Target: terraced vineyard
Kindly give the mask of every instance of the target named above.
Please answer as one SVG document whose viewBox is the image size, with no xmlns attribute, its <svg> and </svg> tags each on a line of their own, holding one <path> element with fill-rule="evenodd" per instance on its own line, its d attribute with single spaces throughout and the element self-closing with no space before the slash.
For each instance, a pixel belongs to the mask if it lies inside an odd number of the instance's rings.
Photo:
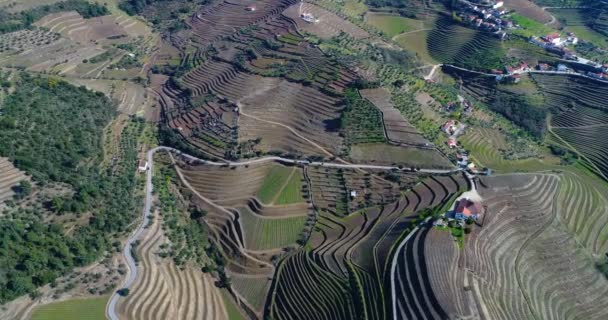
<svg viewBox="0 0 608 320">
<path fill-rule="evenodd" d="M 433 120 L 417 120 L 415 94 L 431 86 L 438 91 L 438 101 L 456 99 L 456 90 L 441 90 L 443 84 L 430 85 L 412 74 L 429 70 L 366 26 L 363 19 L 343 17 L 342 2 L 321 1 L 301 4 L 294 0 L 218 1 L 199 6 L 196 12 L 176 14 L 185 24 L 167 32 L 154 55 L 150 89 L 158 97 L 160 143 L 200 158 L 196 159 L 173 152 L 164 164 L 176 168 L 168 177 L 176 197 L 188 202 L 181 213 L 204 226 L 205 245 L 193 246 L 204 257 L 190 262 L 174 256 L 175 264 L 161 257 L 190 244 L 185 240 L 168 241 L 172 224 L 169 213 L 156 216 L 136 250 L 142 272 L 130 295 L 120 301 L 119 314 L 126 318 L 188 318 L 232 319 L 232 314 L 250 319 L 512 319 L 604 319 L 608 282 L 595 265 L 608 249 L 608 202 L 603 181 L 582 174 L 579 167 L 559 167 L 559 158 L 507 161 L 502 151 L 513 147 L 502 132 L 514 128 L 496 120 L 486 127 L 474 126 L 460 140 L 478 167 L 489 166 L 499 175 L 475 177 L 452 169 L 455 165 L 430 143 Z M 583 165 L 608 176 L 607 157 L 601 138 L 608 135 L 605 99 L 608 89 L 583 80 L 532 75 L 532 86 L 551 115 L 548 142 L 579 152 Z M 508 46 L 489 33 L 460 26 L 448 16 L 430 11 L 440 7 L 426 2 L 424 13 L 435 23 L 423 42 L 433 61 L 479 70 L 502 67 Z M 49 17 L 41 23 L 75 42 L 107 39 L 110 33 L 127 32 L 130 21 L 100 19 L 109 28 L 80 35 L 80 17 L 65 13 Z M 480 196 L 486 212 L 481 219 L 463 226 L 434 227 L 424 219 L 445 213 L 466 190 L 466 196 Z M 461 94 L 487 104 L 498 91 L 527 95 L 524 88 L 498 85 L 488 77 L 489 81 L 462 81 Z M 309 24 L 300 15 L 300 4 L 304 13 L 311 13 L 319 20 Z M 437 81 L 452 82 L 441 72 Z M 381 170 L 380 165 L 392 166 L 393 170 Z M 308 160 L 292 164 L 287 159 Z M 513 50 L 517 56 L 526 48 Z"/>
<path fill-rule="evenodd" d="M 387 272 L 389 254 L 394 243 L 412 223 L 416 213 L 425 208 L 436 206 L 447 201 L 455 193 L 467 187 L 461 176 L 426 179 L 411 191 L 402 196 L 398 200 L 384 206 L 365 209 L 342 219 L 322 212 L 309 241 L 312 248 L 308 252 L 300 251 L 286 258 L 279 267 L 275 283 L 276 292 L 270 306 L 269 313 L 274 317 L 288 319 L 299 319 L 302 312 L 309 312 L 300 304 L 296 303 L 298 297 L 307 296 L 306 303 L 325 311 L 316 313 L 317 317 L 324 319 L 350 319 L 356 314 L 366 314 L 370 318 L 384 318 L 390 311 L 389 295 L 387 289 L 391 287 Z M 338 301 L 330 311 L 328 307 L 333 302 Z"/>
<path fill-rule="evenodd" d="M 555 143 L 577 152 L 593 171 L 605 179 L 608 175 L 608 167 L 605 162 L 608 157 L 608 148 L 604 147 L 603 138 L 608 127 L 608 105 L 603 98 L 608 91 L 608 85 L 579 77 L 559 77 L 548 75 L 534 75 L 533 79 L 537 82 L 545 97 L 545 103 L 554 112 L 550 122 L 550 140 Z"/>
<path fill-rule="evenodd" d="M 446 64 L 452 64 L 471 69 L 482 69 L 501 68 L 500 61 L 496 60 L 503 54 L 500 40 L 498 40 L 493 34 L 484 31 L 467 28 L 452 21 L 447 17 L 442 17 L 437 20 L 433 29 L 428 34 L 426 40 L 428 51 L 433 59 Z"/>
<path fill-rule="evenodd" d="M 391 94 L 386 89 L 381 88 L 377 89 L 369 89 L 360 91 L 361 96 L 371 102 L 379 109 L 382 114 L 384 128 L 387 138 L 391 141 L 402 144 L 417 145 L 424 145 L 429 143 L 404 117 L 399 110 L 397 110 L 391 100 Z"/>
<path fill-rule="evenodd" d="M 567 176 L 566 180 L 556 175 L 531 174 L 527 175 L 507 175 L 480 179 L 480 194 L 487 208 L 482 228 L 473 228 L 473 232 L 467 237 L 464 250 L 458 249 L 448 231 L 423 226 L 409 238 L 397 256 L 396 284 L 397 302 L 395 309 L 400 318 L 424 318 L 441 319 L 459 317 L 480 317 L 495 319 L 520 319 L 534 317 L 564 319 L 584 318 L 589 319 L 600 319 L 606 316 L 605 303 L 608 280 L 593 267 L 594 261 L 578 243 L 580 233 L 575 237 L 567 231 L 564 224 L 585 216 L 599 215 L 596 211 L 573 210 L 578 205 L 591 205 L 585 198 L 585 189 L 576 183 L 576 177 Z M 570 302 L 575 291 L 582 297 L 576 304 Z M 602 220 L 602 227 L 593 229 L 600 230 L 607 224 Z"/>
<path fill-rule="evenodd" d="M 489 312 L 495 318 L 502 318 L 517 314 L 521 317 L 552 314 L 556 318 L 571 318 L 581 317 L 589 319 L 601 318 L 607 310 L 599 306 L 606 304 L 606 279 L 594 268 L 588 256 L 581 252 L 573 237 L 565 232 L 553 212 L 560 182 L 558 177 L 546 175 L 533 175 L 531 176 L 514 176 L 509 179 L 492 178 L 482 181 L 487 185 L 493 186 L 488 191 L 482 189 L 481 194 L 486 200 L 489 210 L 498 213 L 484 222 L 484 225 L 491 223 L 493 227 L 482 231 L 472 241 L 468 259 L 474 270 L 484 281 L 478 281 L 479 289 Z M 575 292 L 586 298 L 575 304 L 567 303 Z M 513 271 L 499 277 L 495 272 L 500 269 Z M 509 192 L 517 202 L 505 203 L 505 194 L 509 198 Z M 547 293 L 552 293 L 554 299 L 545 299 Z M 506 192 L 492 193 L 502 188 L 507 188 Z M 569 273 L 570 277 L 564 280 L 563 273 Z M 511 255 L 506 253 L 511 251 L 516 253 L 515 258 Z M 518 288 L 524 292 L 514 295 Z M 511 306 L 506 311 L 504 305 Z M 484 251 L 487 258 L 483 260 Z"/>
<path fill-rule="evenodd" d="M 121 318 L 130 319 L 165 319 L 172 317 L 179 319 L 198 319 L 202 317 L 210 319 L 229 319 L 220 290 L 214 285 L 214 280 L 211 275 L 202 273 L 200 269 L 190 266 L 180 269 L 172 261 L 160 258 L 159 253 L 162 249 L 161 245 L 169 243 L 161 229 L 162 221 L 155 221 L 149 228 L 138 246 L 139 267 L 140 274 L 128 297 L 119 303 L 118 310 Z"/>
</svg>

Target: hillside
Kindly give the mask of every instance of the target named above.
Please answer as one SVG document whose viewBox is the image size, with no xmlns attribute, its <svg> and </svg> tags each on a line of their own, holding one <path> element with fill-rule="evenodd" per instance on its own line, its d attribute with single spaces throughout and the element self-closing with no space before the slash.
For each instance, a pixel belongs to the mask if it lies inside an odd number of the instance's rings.
<svg viewBox="0 0 608 320">
<path fill-rule="evenodd" d="M 535 1 L 319 0 L 173 1 L 114 0 L 109 2 L 0 0 L 0 319 L 78 319 L 82 309 L 93 319 L 532 319 L 606 319 L 608 270 L 608 148 L 602 139 L 608 134 L 608 60 L 603 5 L 581 1 Z"/>
</svg>

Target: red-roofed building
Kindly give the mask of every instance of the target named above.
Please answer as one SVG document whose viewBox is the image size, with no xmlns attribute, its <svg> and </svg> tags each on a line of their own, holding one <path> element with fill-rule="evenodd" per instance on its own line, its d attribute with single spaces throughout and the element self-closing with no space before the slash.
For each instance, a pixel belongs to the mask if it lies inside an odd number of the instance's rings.
<svg viewBox="0 0 608 320">
<path fill-rule="evenodd" d="M 455 219 L 462 220 L 466 220 L 470 218 L 477 220 L 480 216 L 483 210 L 481 204 L 470 200 L 466 198 L 460 200 L 457 205 L 455 211 Z"/>
<path fill-rule="evenodd" d="M 544 40 L 554 45 L 558 45 L 562 44 L 561 35 L 560 37 L 559 33 L 552 33 L 543 37 Z"/>
<path fill-rule="evenodd" d="M 457 143 L 455 138 L 449 138 L 447 142 L 447 143 L 450 148 L 454 148 L 457 147 Z"/>
</svg>

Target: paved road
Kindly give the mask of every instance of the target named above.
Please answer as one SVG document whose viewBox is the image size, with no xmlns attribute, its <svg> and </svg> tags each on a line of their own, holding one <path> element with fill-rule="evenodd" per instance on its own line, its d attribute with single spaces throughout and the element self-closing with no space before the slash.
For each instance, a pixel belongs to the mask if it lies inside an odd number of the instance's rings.
<svg viewBox="0 0 608 320">
<path fill-rule="evenodd" d="M 177 154 L 188 159 L 193 160 L 205 165 L 220 166 L 244 166 L 272 161 L 276 161 L 284 163 L 312 166 L 319 166 L 335 168 L 367 169 L 374 170 L 393 170 L 410 171 L 414 168 L 394 166 L 374 165 L 364 164 L 351 164 L 322 162 L 311 162 L 307 160 L 299 160 L 284 158 L 276 156 L 269 156 L 250 160 L 235 162 L 228 161 L 224 162 L 216 162 L 200 159 L 190 155 L 181 152 L 173 148 L 167 147 L 158 147 L 149 151 L 163 150 L 175 152 Z M 462 170 L 458 168 L 450 169 L 425 169 L 421 168 L 416 172 L 440 174 L 452 173 L 460 171 Z"/>
<path fill-rule="evenodd" d="M 218 166 L 244 166 L 271 161 L 275 161 L 292 164 L 338 168 L 368 169 L 387 170 L 400 170 L 409 171 L 413 169 L 409 168 L 402 168 L 395 166 L 390 166 L 359 164 L 325 163 L 327 162 L 312 162 L 305 160 L 296 160 L 273 156 L 243 161 L 235 162 L 228 161 L 224 162 L 216 162 L 200 159 L 170 147 L 160 146 L 147 151 L 147 160 L 150 167 L 146 173 L 145 202 L 142 214 L 142 221 L 137 228 L 128 239 L 123 251 L 124 256 L 128 266 L 127 277 L 120 288 L 130 288 L 136 281 L 138 274 L 138 269 L 134 259 L 131 253 L 132 244 L 140 237 L 150 219 L 152 202 L 153 200 L 152 192 L 153 156 L 158 151 L 166 151 L 173 152 L 182 157 L 193 160 L 205 165 Z M 106 315 L 111 320 L 119 320 L 116 310 L 116 304 L 120 298 L 119 294 L 115 292 L 111 297 L 106 308 Z M 452 173 L 460 171 L 462 169 L 448 169 L 444 170 L 436 169 L 419 169 L 418 172 L 439 174 Z"/>
<path fill-rule="evenodd" d="M 151 209 L 152 199 L 152 187 L 153 159 L 154 153 L 160 149 L 156 148 L 148 151 L 147 157 L 149 168 L 146 174 L 146 193 L 144 207 L 142 214 L 142 221 L 138 227 L 128 239 L 123 251 L 124 256 L 128 266 L 127 277 L 120 288 L 130 288 L 134 283 L 138 275 L 138 270 L 133 257 L 131 254 L 131 248 L 133 243 L 137 240 L 144 230 L 145 227 L 148 223 Z M 116 291 L 111 297 L 107 305 L 106 312 L 107 317 L 111 320 L 118 320 L 119 318 L 116 312 L 116 305 L 120 296 Z"/>
<path fill-rule="evenodd" d="M 587 75 L 573 71 L 555 71 L 547 70 L 549 71 L 533 70 L 529 70 L 527 71 L 515 72 L 512 74 L 524 74 L 528 73 L 533 74 L 549 74 L 566 75 L 582 77 L 600 82 L 608 83 L 608 80 L 605 80 L 597 78 L 591 77 Z M 448 67 L 455 69 L 481 75 L 486 76 L 496 77 L 496 74 L 487 73 L 471 70 L 448 64 L 442 65 Z M 562 61 L 571 62 L 573 61 L 565 60 L 561 59 Z M 502 75 L 505 76 L 507 75 Z"/>
</svg>

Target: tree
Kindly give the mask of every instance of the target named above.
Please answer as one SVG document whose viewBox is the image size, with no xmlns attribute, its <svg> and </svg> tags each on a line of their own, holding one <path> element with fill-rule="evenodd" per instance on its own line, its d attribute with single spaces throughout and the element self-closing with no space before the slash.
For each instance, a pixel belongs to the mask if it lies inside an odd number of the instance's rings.
<svg viewBox="0 0 608 320">
<path fill-rule="evenodd" d="M 21 180 L 18 185 L 13 187 L 13 191 L 15 192 L 15 197 L 18 199 L 23 199 L 32 193 L 32 186 L 30 182 L 26 180 Z"/>
<path fill-rule="evenodd" d="M 117 292 L 119 295 L 125 297 L 129 295 L 129 289 L 127 288 L 121 288 L 123 289 L 119 289 Z"/>
</svg>

